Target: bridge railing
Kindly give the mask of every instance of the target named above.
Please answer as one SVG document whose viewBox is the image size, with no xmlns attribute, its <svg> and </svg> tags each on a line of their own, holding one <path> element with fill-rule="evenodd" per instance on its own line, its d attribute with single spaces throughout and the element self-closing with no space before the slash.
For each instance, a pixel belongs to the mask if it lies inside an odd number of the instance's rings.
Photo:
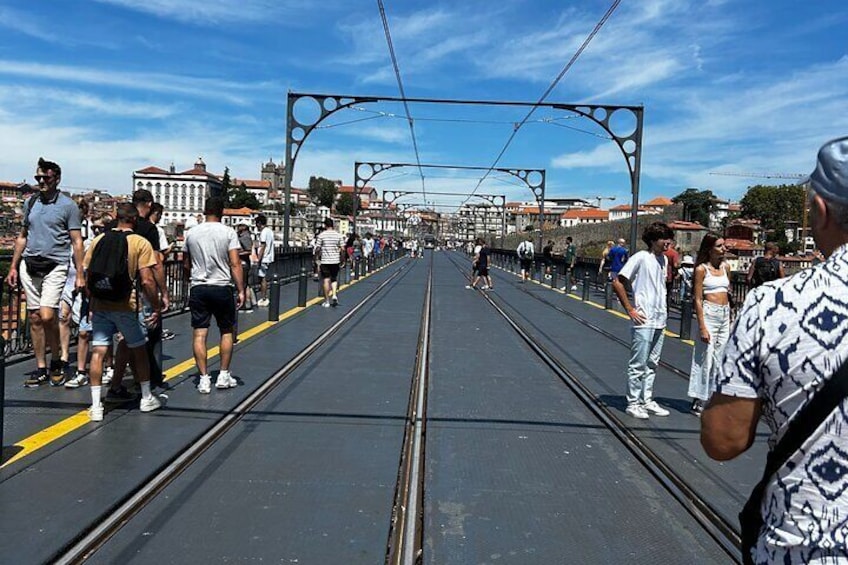
<svg viewBox="0 0 848 565">
<path fill-rule="evenodd" d="M 600 258 L 577 257 L 573 275 L 576 285 L 582 285 L 587 275 L 590 286 L 595 291 L 604 292 L 607 279 L 606 273 L 599 272 L 600 264 Z M 745 279 L 746 272 L 731 272 L 731 287 L 730 292 L 734 303 L 738 308 L 743 303 L 749 289 Z M 515 250 L 492 249 L 491 253 L 495 264 L 517 271 L 519 262 Z M 568 283 L 564 280 L 566 265 L 564 258 L 560 255 L 554 255 L 551 261 L 551 267 L 558 286 L 563 287 Z M 685 289 L 681 288 L 682 280 L 679 276 L 674 282 L 671 290 L 670 303 L 672 307 L 680 308 L 685 296 Z M 544 262 L 542 254 L 536 254 L 534 260 L 534 267 L 533 272 L 537 279 L 544 272 Z M 689 294 L 691 298 L 691 288 Z"/>
<path fill-rule="evenodd" d="M 11 263 L 12 256 L 11 252 L 2 252 L 0 256 L 0 273 L 2 280 L 0 287 L 0 332 L 5 340 L 5 347 L 3 353 L 6 357 L 30 353 L 32 349 L 29 315 L 27 315 L 25 295 L 20 284 L 14 290 L 4 283 Z M 189 282 L 183 270 L 183 257 L 180 251 L 168 257 L 164 264 L 165 275 L 171 301 L 167 314 L 177 313 L 187 309 L 189 296 Z M 298 279 L 302 267 L 311 273 L 312 252 L 301 248 L 289 248 L 281 250 L 277 253 L 272 273 L 278 276 L 282 285 Z M 72 337 L 76 337 L 75 327 L 72 331 Z"/>
</svg>

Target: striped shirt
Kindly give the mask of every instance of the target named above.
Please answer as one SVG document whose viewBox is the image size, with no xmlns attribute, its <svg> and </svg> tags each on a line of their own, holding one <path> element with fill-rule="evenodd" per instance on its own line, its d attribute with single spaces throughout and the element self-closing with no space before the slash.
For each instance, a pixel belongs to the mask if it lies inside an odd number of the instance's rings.
<svg viewBox="0 0 848 565">
<path fill-rule="evenodd" d="M 333 229 L 326 229 L 317 238 L 316 246 L 321 249 L 321 264 L 340 264 L 340 252 L 344 242 L 342 235 Z"/>
</svg>

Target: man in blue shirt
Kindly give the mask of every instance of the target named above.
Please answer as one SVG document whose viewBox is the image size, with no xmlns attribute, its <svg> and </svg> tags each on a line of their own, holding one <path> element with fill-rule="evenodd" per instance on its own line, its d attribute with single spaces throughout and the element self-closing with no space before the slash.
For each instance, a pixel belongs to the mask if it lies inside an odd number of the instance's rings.
<svg viewBox="0 0 848 565">
<path fill-rule="evenodd" d="M 77 204 L 69 197 L 61 193 L 58 188 L 61 178 L 61 169 L 58 164 L 40 158 L 35 177 L 40 191 L 24 203 L 22 229 L 15 243 L 13 258 L 6 281 L 16 292 L 19 280 L 24 289 L 31 326 L 31 333 L 37 366 L 37 372 L 25 380 L 25 387 L 35 388 L 49 381 L 52 386 L 62 386 L 67 378 L 67 370 L 59 358 L 60 346 L 56 314 L 65 285 L 72 255 L 78 273 L 82 273 L 83 245 L 81 234 L 81 220 Z M 49 342 L 52 358 L 48 371 L 46 356 L 46 346 Z M 85 285 L 83 277 L 77 277 L 76 286 L 78 292 Z"/>
<path fill-rule="evenodd" d="M 610 280 L 616 280 L 619 273 L 628 259 L 628 251 L 625 245 L 625 240 L 621 237 L 615 246 L 611 248 L 607 255 L 610 267 Z"/>
</svg>

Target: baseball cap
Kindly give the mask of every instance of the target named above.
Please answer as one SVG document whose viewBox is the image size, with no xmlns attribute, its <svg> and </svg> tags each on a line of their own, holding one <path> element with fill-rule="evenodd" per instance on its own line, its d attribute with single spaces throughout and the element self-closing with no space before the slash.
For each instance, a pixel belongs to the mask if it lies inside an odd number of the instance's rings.
<svg viewBox="0 0 848 565">
<path fill-rule="evenodd" d="M 809 176 L 802 180 L 799 184 L 805 184 L 809 183 L 814 191 L 825 199 L 842 204 L 848 204 L 848 136 L 829 141 L 822 146 L 818 153 L 816 168 Z"/>
<path fill-rule="evenodd" d="M 694 264 L 694 260 L 692 256 L 690 255 L 684 255 L 682 259 L 681 264 Z"/>
</svg>

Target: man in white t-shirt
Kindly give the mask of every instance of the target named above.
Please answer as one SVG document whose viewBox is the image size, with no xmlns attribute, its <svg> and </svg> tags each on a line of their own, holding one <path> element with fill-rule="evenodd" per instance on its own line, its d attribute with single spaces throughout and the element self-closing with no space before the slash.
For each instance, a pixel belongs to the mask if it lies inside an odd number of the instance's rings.
<svg viewBox="0 0 848 565">
<path fill-rule="evenodd" d="M 522 241 L 517 247 L 516 252 L 520 262 L 521 274 L 521 282 L 523 283 L 531 278 L 532 271 L 535 254 L 535 250 L 533 242 L 532 243 L 533 234 L 529 233 L 526 240 Z"/>
<path fill-rule="evenodd" d="M 343 262 L 345 241 L 342 235 L 334 229 L 333 219 L 328 217 L 324 221 L 325 229 L 316 237 L 315 254 L 320 260 L 320 270 L 323 281 L 323 287 L 325 299 L 323 307 L 338 306 L 338 301 L 337 295 L 338 285 L 337 279 L 340 267 Z"/>
<path fill-rule="evenodd" d="M 200 377 L 197 389 L 202 394 L 209 394 L 211 390 L 211 378 L 207 369 L 207 337 L 211 319 L 214 316 L 220 332 L 220 347 L 221 367 L 215 386 L 219 389 L 228 389 L 238 385 L 229 370 L 233 347 L 236 313 L 244 301 L 243 273 L 239 256 L 240 245 L 234 229 L 221 223 L 225 202 L 217 196 L 205 200 L 206 221 L 193 228 L 185 237 L 184 268 L 190 276 L 190 290 L 189 305 L 194 338 L 194 354 Z M 237 301 L 233 300 L 233 280 L 236 286 L 238 297 Z"/>
<path fill-rule="evenodd" d="M 274 239 L 273 231 L 267 225 L 267 217 L 263 214 L 259 214 L 255 220 L 256 226 L 260 230 L 259 241 L 259 251 L 258 256 L 260 262 L 258 272 L 258 276 L 260 279 L 260 292 L 261 298 L 257 301 L 257 305 L 266 307 L 269 305 L 268 292 L 268 284 L 267 280 L 270 275 L 271 268 L 275 260 Z"/>
<path fill-rule="evenodd" d="M 633 255 L 625 264 L 612 284 L 618 299 L 633 322 L 630 360 L 627 370 L 628 384 L 626 413 L 634 418 L 647 419 L 650 415 L 667 416 L 669 411 L 661 407 L 653 398 L 653 384 L 662 349 L 667 316 L 666 293 L 666 252 L 673 238 L 673 231 L 664 222 L 654 222 L 645 228 L 642 239 L 649 248 Z M 634 301 L 631 305 L 625 285 L 628 281 L 632 284 Z"/>
</svg>

